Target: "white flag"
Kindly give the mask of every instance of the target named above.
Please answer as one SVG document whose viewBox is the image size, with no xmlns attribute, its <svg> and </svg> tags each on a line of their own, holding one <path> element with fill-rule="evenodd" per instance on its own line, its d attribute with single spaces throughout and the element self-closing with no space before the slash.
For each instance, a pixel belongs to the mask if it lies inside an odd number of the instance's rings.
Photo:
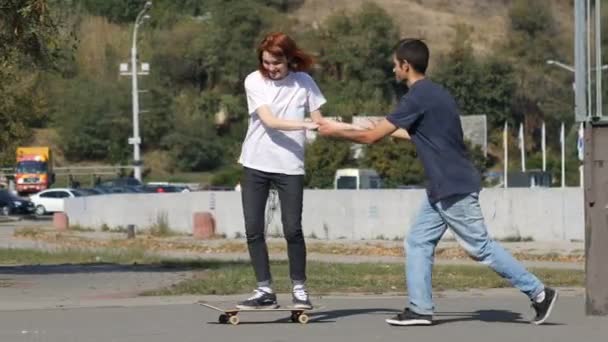
<svg viewBox="0 0 608 342">
<path fill-rule="evenodd" d="M 503 178 L 504 188 L 508 188 L 508 123 L 505 121 L 503 133 L 503 146 L 504 152 L 503 171 Z"/>
<path fill-rule="evenodd" d="M 525 148 L 524 147 L 524 138 L 523 123 L 520 123 L 520 125 L 518 135 L 518 147 L 521 149 Z"/>
<path fill-rule="evenodd" d="M 520 123 L 520 125 L 518 137 L 518 144 L 520 149 L 521 157 L 521 171 L 524 172 L 526 171 L 525 152 L 524 131 L 523 123 Z"/>
<path fill-rule="evenodd" d="M 560 135 L 561 155 L 561 186 L 565 188 L 565 135 L 565 127 L 563 121 L 561 125 Z"/>
<path fill-rule="evenodd" d="M 542 127 L 542 135 L 541 139 L 542 159 L 542 170 L 545 171 L 546 171 L 546 130 L 545 123 L 543 120 Z"/>
<path fill-rule="evenodd" d="M 584 126 L 582 122 L 581 122 L 579 127 L 578 134 L 577 143 L 577 147 L 578 157 L 580 161 L 584 161 Z"/>
</svg>

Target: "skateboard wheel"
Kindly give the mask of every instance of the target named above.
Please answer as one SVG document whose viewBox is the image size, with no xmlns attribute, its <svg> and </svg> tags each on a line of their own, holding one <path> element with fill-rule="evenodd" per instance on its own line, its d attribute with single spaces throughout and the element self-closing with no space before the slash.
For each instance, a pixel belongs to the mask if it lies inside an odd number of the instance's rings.
<svg viewBox="0 0 608 342">
<path fill-rule="evenodd" d="M 218 321 L 220 324 L 224 324 L 228 323 L 229 319 L 227 315 L 225 314 L 221 314 L 218 319 Z"/>
<path fill-rule="evenodd" d="M 292 312 L 290 317 L 292 322 L 296 323 L 298 322 L 299 314 L 296 312 Z"/>
<path fill-rule="evenodd" d="M 309 316 L 305 314 L 301 314 L 297 317 L 299 323 L 304 324 L 308 323 L 309 319 Z"/>
<path fill-rule="evenodd" d="M 238 316 L 234 315 L 232 316 L 230 316 L 229 319 L 230 324 L 234 325 L 238 325 L 240 321 Z"/>
</svg>

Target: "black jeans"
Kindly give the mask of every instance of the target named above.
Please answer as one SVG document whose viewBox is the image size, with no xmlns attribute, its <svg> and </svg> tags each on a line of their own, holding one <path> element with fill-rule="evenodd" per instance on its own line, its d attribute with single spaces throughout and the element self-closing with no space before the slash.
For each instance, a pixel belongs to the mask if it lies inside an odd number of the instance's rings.
<svg viewBox="0 0 608 342">
<path fill-rule="evenodd" d="M 242 201 L 248 249 L 256 277 L 259 286 L 269 286 L 272 280 L 270 269 L 267 245 L 265 239 L 265 211 L 270 188 L 272 185 L 276 188 L 279 196 L 284 236 L 287 242 L 287 249 L 289 261 L 290 278 L 294 284 L 304 283 L 306 279 L 306 248 L 302 228 L 301 220 L 303 200 L 303 188 L 304 176 L 265 172 L 245 167 L 241 184 Z"/>
</svg>

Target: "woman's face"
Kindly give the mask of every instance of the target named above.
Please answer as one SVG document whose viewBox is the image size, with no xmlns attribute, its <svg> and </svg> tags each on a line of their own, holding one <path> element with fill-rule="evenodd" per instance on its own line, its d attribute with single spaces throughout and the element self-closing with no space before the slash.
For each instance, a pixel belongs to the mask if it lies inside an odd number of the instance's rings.
<svg viewBox="0 0 608 342">
<path fill-rule="evenodd" d="M 266 51 L 263 51 L 262 56 L 262 62 L 264 69 L 268 72 L 269 78 L 275 80 L 279 80 L 287 76 L 289 71 L 287 59 L 283 56 L 278 57 L 273 55 Z"/>
</svg>

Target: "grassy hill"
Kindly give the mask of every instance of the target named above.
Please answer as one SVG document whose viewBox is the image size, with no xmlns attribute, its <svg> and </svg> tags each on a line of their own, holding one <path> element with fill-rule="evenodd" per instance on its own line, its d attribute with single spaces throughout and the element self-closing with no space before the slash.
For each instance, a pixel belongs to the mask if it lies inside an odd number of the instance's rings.
<svg viewBox="0 0 608 342">
<path fill-rule="evenodd" d="M 491 51 L 496 43 L 504 39 L 507 33 L 508 17 L 508 10 L 512 0 L 305 0 L 300 6 L 292 11 L 291 15 L 304 25 L 317 25 L 330 15 L 334 13 L 356 11 L 364 2 L 373 2 L 381 6 L 394 18 L 395 22 L 399 24 L 402 36 L 424 38 L 428 43 L 432 51 L 439 53 L 446 51 L 455 33 L 455 25 L 466 24 L 472 28 L 473 46 L 476 52 L 482 54 Z M 571 35 L 573 28 L 572 0 L 551 0 L 552 10 L 560 25 L 560 34 Z"/>
</svg>

